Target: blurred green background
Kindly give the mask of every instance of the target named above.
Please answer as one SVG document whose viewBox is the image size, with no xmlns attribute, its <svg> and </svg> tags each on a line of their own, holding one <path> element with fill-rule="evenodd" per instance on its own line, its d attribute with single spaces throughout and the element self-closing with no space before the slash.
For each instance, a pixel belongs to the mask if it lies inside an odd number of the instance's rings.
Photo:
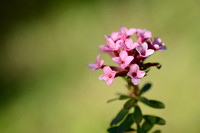
<svg viewBox="0 0 200 133">
<path fill-rule="evenodd" d="M 199 133 L 200 129 L 199 125 L 200 121 L 200 102 L 199 74 L 200 56 L 199 51 L 200 47 L 199 43 L 200 27 L 200 2 L 197 0 L 185 0 L 181 1 L 177 0 L 170 1 L 150 0 L 88 0 L 84 1 L 78 0 L 71 1 L 53 0 L 2 0 L 0 3 L 0 95 L 0 133 L 105 133 L 111 120 L 121 108 L 123 102 L 119 101 L 107 104 L 107 100 L 115 97 L 115 92 L 121 92 L 126 93 L 125 82 L 120 78 L 116 78 L 113 85 L 109 87 L 103 82 L 98 80 L 98 76 L 102 74 L 102 71 L 93 72 L 87 67 L 87 63 L 94 62 L 97 54 L 99 54 L 98 46 L 105 43 L 104 35 L 118 30 L 120 26 L 126 26 L 129 28 L 144 28 L 152 31 L 154 37 L 159 36 L 167 46 L 167 51 L 162 52 L 158 52 L 152 56 L 148 61 L 160 62 L 163 67 L 159 70 L 152 68 L 147 77 L 143 78 L 141 85 L 148 81 L 153 83 L 152 90 L 145 94 L 149 98 L 162 100 L 166 105 L 166 109 L 162 110 L 151 109 L 141 104 L 143 113 L 158 115 L 166 119 L 168 125 L 164 126 L 155 126 L 155 129 L 160 129 L 165 133 Z M 111 58 L 107 55 L 102 55 L 106 64 L 112 63 Z"/>
</svg>

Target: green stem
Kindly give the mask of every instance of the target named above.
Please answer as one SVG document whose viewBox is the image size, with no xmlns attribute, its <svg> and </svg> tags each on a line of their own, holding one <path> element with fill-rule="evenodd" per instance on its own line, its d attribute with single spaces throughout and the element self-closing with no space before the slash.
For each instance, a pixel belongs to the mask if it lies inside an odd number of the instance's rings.
<svg viewBox="0 0 200 133">
<path fill-rule="evenodd" d="M 137 124 L 137 133 L 140 133 L 140 126 L 141 125 Z"/>
</svg>

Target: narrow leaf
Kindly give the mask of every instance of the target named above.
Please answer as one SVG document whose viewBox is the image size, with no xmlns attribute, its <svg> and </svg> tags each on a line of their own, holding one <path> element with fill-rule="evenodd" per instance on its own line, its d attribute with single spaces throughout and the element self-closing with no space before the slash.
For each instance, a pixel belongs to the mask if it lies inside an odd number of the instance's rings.
<svg viewBox="0 0 200 133">
<path fill-rule="evenodd" d="M 124 105 L 124 109 L 129 109 L 134 106 L 134 105 L 136 101 L 135 99 L 131 99 L 127 101 Z"/>
<path fill-rule="evenodd" d="M 119 131 L 119 127 L 112 127 L 107 130 L 109 133 L 121 133 Z"/>
<path fill-rule="evenodd" d="M 129 114 L 126 118 L 120 125 L 119 127 L 120 133 L 122 133 L 127 130 L 130 129 L 132 124 L 134 123 L 133 114 Z"/>
<path fill-rule="evenodd" d="M 124 95 L 120 95 L 119 100 L 123 100 L 131 98 L 130 96 Z"/>
<path fill-rule="evenodd" d="M 132 128 L 127 129 L 125 132 L 134 131 L 136 131 L 136 129 Z"/>
<path fill-rule="evenodd" d="M 107 101 L 107 103 L 108 103 L 118 100 L 123 100 L 131 98 L 132 97 L 122 94 L 120 94 L 119 98 L 114 98 Z"/>
<path fill-rule="evenodd" d="M 140 109 L 138 105 L 137 107 L 136 105 L 135 110 L 133 114 L 134 119 L 137 124 L 141 124 L 139 123 L 141 122 L 143 118 L 141 110 Z"/>
<path fill-rule="evenodd" d="M 165 108 L 165 106 L 162 102 L 155 100 L 148 100 L 147 98 L 143 97 L 138 97 L 138 100 L 147 105 L 151 107 L 160 109 Z"/>
<path fill-rule="evenodd" d="M 154 107 L 152 108 L 157 108 L 161 109 L 165 108 L 165 106 L 162 102 L 155 100 L 149 100 L 149 106 Z"/>
<path fill-rule="evenodd" d="M 107 103 L 108 103 L 118 100 L 120 98 L 115 98 L 108 100 Z"/>
<path fill-rule="evenodd" d="M 122 109 L 113 120 L 111 123 L 111 126 L 114 125 L 118 124 L 128 113 L 129 110 L 125 109 Z"/>
<path fill-rule="evenodd" d="M 156 118 L 154 117 L 145 117 L 144 115 L 145 120 L 143 124 L 141 130 L 142 128 L 142 131 L 146 133 L 147 132 L 152 129 L 156 122 Z"/>
<path fill-rule="evenodd" d="M 162 118 L 157 116 L 149 115 L 144 115 L 144 119 L 146 120 L 147 119 L 155 119 L 155 121 L 156 119 L 155 124 L 160 125 L 165 125 L 166 123 L 166 121 Z"/>
<path fill-rule="evenodd" d="M 166 122 L 163 118 L 157 117 L 157 119 L 156 124 L 161 125 L 165 125 L 166 123 Z"/>
<path fill-rule="evenodd" d="M 145 85 L 144 86 L 140 91 L 140 95 L 141 95 L 147 91 L 151 88 L 151 84 L 149 83 L 148 83 Z"/>
</svg>

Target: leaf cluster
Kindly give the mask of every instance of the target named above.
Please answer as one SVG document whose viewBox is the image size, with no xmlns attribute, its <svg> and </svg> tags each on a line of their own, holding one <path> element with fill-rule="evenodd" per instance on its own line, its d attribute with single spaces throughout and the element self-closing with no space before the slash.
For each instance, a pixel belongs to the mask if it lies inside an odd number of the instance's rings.
<svg viewBox="0 0 200 133">
<path fill-rule="evenodd" d="M 165 125 L 166 123 L 166 121 L 162 118 L 157 116 L 149 115 L 143 115 L 141 110 L 139 106 L 138 107 L 138 102 L 144 103 L 146 105 L 153 108 L 161 109 L 165 108 L 165 106 L 162 102 L 155 100 L 147 99 L 141 95 L 148 91 L 151 87 L 151 84 L 149 83 L 145 84 L 140 91 L 138 96 L 134 98 L 130 96 L 122 94 L 119 94 L 119 97 L 114 99 L 115 100 L 127 100 L 125 103 L 123 107 L 116 116 L 111 122 L 110 124 L 110 128 L 107 131 L 110 133 L 124 133 L 132 131 L 137 131 L 137 133 L 148 133 L 154 126 L 155 125 Z M 157 130 L 152 133 L 161 133 L 161 131 L 159 130 Z M 109 102 L 113 101 L 113 99 L 109 101 Z M 133 108 L 133 112 L 132 110 Z"/>
</svg>

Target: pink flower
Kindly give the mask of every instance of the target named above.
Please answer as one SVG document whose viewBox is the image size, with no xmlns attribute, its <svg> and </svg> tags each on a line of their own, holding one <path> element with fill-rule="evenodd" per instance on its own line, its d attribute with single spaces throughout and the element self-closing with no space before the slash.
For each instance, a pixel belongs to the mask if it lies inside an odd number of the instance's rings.
<svg viewBox="0 0 200 133">
<path fill-rule="evenodd" d="M 120 47 L 119 43 L 117 41 L 116 43 L 110 38 L 107 39 L 107 44 L 108 48 L 112 51 L 115 51 L 119 49 Z"/>
<path fill-rule="evenodd" d="M 137 29 L 137 32 L 136 33 L 138 38 L 137 42 L 140 44 L 144 42 L 144 40 L 145 40 L 152 37 L 152 33 L 151 32 L 144 29 Z"/>
<path fill-rule="evenodd" d="M 146 42 L 143 43 L 139 46 L 136 47 L 136 49 L 140 55 L 141 57 L 145 57 L 149 56 L 154 53 L 154 50 L 152 49 L 148 49 L 148 46 Z"/>
<path fill-rule="evenodd" d="M 125 50 L 130 51 L 137 47 L 139 44 L 140 43 L 135 42 L 134 44 L 132 40 L 133 39 L 126 39 L 125 42 L 122 40 L 117 41 L 119 42 L 119 46 L 120 44 Z"/>
<path fill-rule="evenodd" d="M 113 57 L 112 60 L 118 64 L 119 64 L 120 68 L 126 68 L 134 58 L 133 56 L 128 56 L 127 52 L 124 50 L 122 50 L 119 55 L 119 57 Z"/>
<path fill-rule="evenodd" d="M 136 29 L 132 28 L 128 30 L 126 27 L 120 27 L 120 33 L 123 34 L 127 37 L 129 37 L 133 35 L 136 31 Z"/>
<path fill-rule="evenodd" d="M 147 39 L 152 37 L 152 33 L 151 32 L 146 30 L 147 29 L 137 29 L 137 33 L 136 31 L 137 36 L 143 39 Z"/>
<path fill-rule="evenodd" d="M 131 76 L 131 80 L 134 85 L 136 85 L 140 84 L 141 81 L 140 78 L 144 77 L 145 73 L 144 71 L 140 71 L 139 68 L 140 67 L 136 64 L 134 64 L 130 66 L 130 69 L 128 73 L 127 74 L 130 78 Z"/>
<path fill-rule="evenodd" d="M 100 56 L 99 54 L 96 58 L 96 63 L 92 63 L 88 64 L 88 67 L 93 71 L 94 71 L 101 68 L 103 66 L 104 62 L 104 60 L 101 60 L 100 62 Z"/>
<path fill-rule="evenodd" d="M 111 33 L 110 37 L 109 35 L 105 35 L 106 39 L 110 38 L 114 41 L 119 40 L 117 39 L 121 39 L 120 38 L 119 32 L 115 32 Z"/>
<path fill-rule="evenodd" d="M 107 85 L 111 85 L 113 83 L 116 73 L 115 71 L 111 71 L 113 70 L 108 66 L 106 66 L 103 68 L 104 74 L 99 77 L 99 79 L 103 81 L 107 81 Z"/>
<path fill-rule="evenodd" d="M 163 44 L 161 39 L 157 37 L 157 38 L 154 39 L 153 46 L 155 49 L 156 50 L 161 51 L 166 50 L 166 47 L 164 43 Z"/>
</svg>

